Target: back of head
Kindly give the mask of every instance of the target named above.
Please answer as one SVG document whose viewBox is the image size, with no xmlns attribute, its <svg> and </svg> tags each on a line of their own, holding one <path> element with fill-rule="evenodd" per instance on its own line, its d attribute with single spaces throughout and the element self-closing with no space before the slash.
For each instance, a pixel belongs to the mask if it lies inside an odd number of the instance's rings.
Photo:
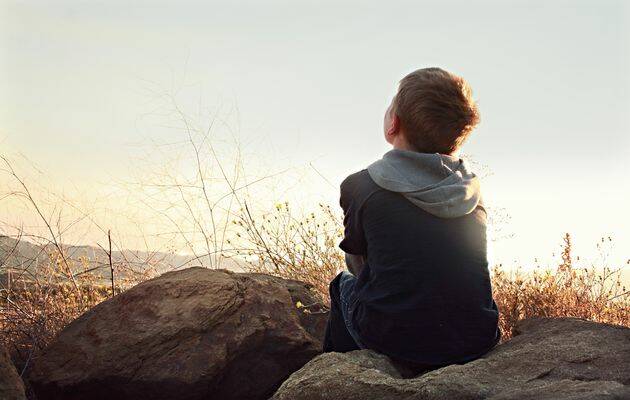
<svg viewBox="0 0 630 400">
<path fill-rule="evenodd" d="M 401 80 L 398 92 L 394 100 L 393 109 L 399 119 L 407 141 L 416 151 L 426 153 L 434 153 L 451 154 L 459 148 L 470 134 L 479 121 L 479 114 L 475 103 L 472 98 L 472 90 L 464 79 L 439 68 L 424 68 L 410 73 Z"/>
</svg>

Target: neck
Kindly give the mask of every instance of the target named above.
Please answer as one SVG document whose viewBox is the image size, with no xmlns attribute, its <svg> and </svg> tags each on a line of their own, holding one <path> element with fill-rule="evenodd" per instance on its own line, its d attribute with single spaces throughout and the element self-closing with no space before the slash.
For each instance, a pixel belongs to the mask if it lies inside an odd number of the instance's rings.
<svg viewBox="0 0 630 400">
<path fill-rule="evenodd" d="M 401 131 L 394 139 L 391 143 L 393 148 L 393 149 L 411 151 L 417 151 L 413 146 L 409 144 L 405 137 L 405 136 Z"/>
<path fill-rule="evenodd" d="M 435 152 L 430 152 L 419 150 L 407 142 L 404 135 L 399 135 L 395 137 L 393 142 L 391 142 L 393 149 L 406 151 L 410 151 L 422 153 L 433 153 Z M 459 149 L 451 153 L 440 153 L 446 155 L 455 157 L 459 157 Z"/>
</svg>

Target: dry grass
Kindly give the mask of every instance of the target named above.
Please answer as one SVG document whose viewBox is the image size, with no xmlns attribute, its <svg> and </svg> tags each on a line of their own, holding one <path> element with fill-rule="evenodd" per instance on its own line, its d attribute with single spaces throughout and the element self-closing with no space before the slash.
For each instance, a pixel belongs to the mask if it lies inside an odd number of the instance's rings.
<svg viewBox="0 0 630 400">
<path fill-rule="evenodd" d="M 300 280 L 309 283 L 324 300 L 328 298 L 328 283 L 345 267 L 343 254 L 336 248 L 342 233 L 338 220 L 329 206 L 321 205 L 317 213 L 312 213 L 302 218 L 295 218 L 288 203 L 279 203 L 272 212 L 265 214 L 257 220 L 253 217 L 248 208 L 244 209 L 235 222 L 242 233 L 237 233 L 239 254 L 247 260 L 249 271 L 266 273 L 288 279 Z"/>
<path fill-rule="evenodd" d="M 494 268 L 492 276 L 494 296 L 500 310 L 500 325 L 505 335 L 504 339 L 511 338 L 516 321 L 532 317 L 577 317 L 599 322 L 626 326 L 630 326 L 630 294 L 621 282 L 621 267 L 616 269 L 593 266 L 579 269 L 573 263 L 571 236 L 567 233 L 563 239 L 561 261 L 556 268 L 536 269 L 526 274 L 519 270 L 508 273 L 499 266 Z"/>
<path fill-rule="evenodd" d="M 1 291 L 0 303 L 2 307 L 0 314 L 0 327 L 2 344 L 11 351 L 19 368 L 25 369 L 35 351 L 44 348 L 59 330 L 93 306 L 111 296 L 111 289 L 107 286 L 98 283 L 92 273 L 75 276 L 76 287 L 68 277 L 57 256 L 51 254 L 49 264 L 44 266 L 36 275 L 23 271 L 12 271 Z"/>
<path fill-rule="evenodd" d="M 27 368 L 33 355 L 47 345 L 61 329 L 89 309 L 112 296 L 112 287 L 94 268 L 90 268 L 87 260 L 74 261 L 67 257 L 62 257 L 56 250 L 48 254 L 49 262 L 39 266 L 35 271 L 30 269 L 18 270 L 7 270 L 6 281 L 0 285 L 0 344 L 9 349 L 18 367 L 23 370 Z M 118 278 L 114 289 L 117 293 L 154 275 L 152 268 L 148 267 L 145 274 L 126 274 L 133 277 Z"/>
</svg>

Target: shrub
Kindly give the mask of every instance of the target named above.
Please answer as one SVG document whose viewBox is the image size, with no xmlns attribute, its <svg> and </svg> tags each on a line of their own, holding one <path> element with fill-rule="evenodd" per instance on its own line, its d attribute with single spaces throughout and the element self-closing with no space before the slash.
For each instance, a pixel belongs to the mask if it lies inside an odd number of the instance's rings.
<svg viewBox="0 0 630 400">
<path fill-rule="evenodd" d="M 310 284 L 323 300 L 328 301 L 328 283 L 345 267 L 343 254 L 337 249 L 337 244 L 341 238 L 342 232 L 337 218 L 329 206 L 320 204 L 318 212 L 299 218 L 294 217 L 288 203 L 276 204 L 275 210 L 265 214 L 256 221 L 247 207 L 234 222 L 242 231 L 236 235 L 240 240 L 238 255 L 242 256 L 247 262 L 247 269 L 253 272 L 262 272 L 288 279 L 299 280 Z"/>
<path fill-rule="evenodd" d="M 585 268 L 577 268 L 574 264 L 570 234 L 565 234 L 562 246 L 562 256 L 560 264 L 554 268 L 535 269 L 527 274 L 519 270 L 509 273 L 498 266 L 494 267 L 492 275 L 494 297 L 500 310 L 500 326 L 506 339 L 512 336 L 515 323 L 522 319 L 533 317 L 576 317 L 606 323 L 630 326 L 630 294 L 622 284 L 621 277 L 621 268 L 615 269 L 593 266 Z"/>
</svg>

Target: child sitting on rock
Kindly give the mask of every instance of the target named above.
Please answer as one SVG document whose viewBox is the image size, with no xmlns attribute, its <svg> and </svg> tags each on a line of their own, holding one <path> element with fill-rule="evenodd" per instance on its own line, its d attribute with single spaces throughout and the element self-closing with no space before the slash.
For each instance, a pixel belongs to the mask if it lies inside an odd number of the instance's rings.
<svg viewBox="0 0 630 400">
<path fill-rule="evenodd" d="M 330 284 L 331 307 L 324 345 L 324 352 L 344 352 L 360 349 L 372 349 L 419 370 L 470 361 L 483 355 L 499 341 L 498 310 L 492 296 L 486 249 L 486 211 L 483 207 L 478 179 L 456 154 L 480 119 L 469 86 L 464 79 L 438 68 L 425 68 L 413 72 L 402 79 L 398 91 L 384 117 L 384 138 L 394 148 L 366 169 L 350 175 L 341 184 L 340 204 L 344 212 L 344 238 L 339 246 L 345 253 L 349 271 L 342 272 Z"/>
</svg>

